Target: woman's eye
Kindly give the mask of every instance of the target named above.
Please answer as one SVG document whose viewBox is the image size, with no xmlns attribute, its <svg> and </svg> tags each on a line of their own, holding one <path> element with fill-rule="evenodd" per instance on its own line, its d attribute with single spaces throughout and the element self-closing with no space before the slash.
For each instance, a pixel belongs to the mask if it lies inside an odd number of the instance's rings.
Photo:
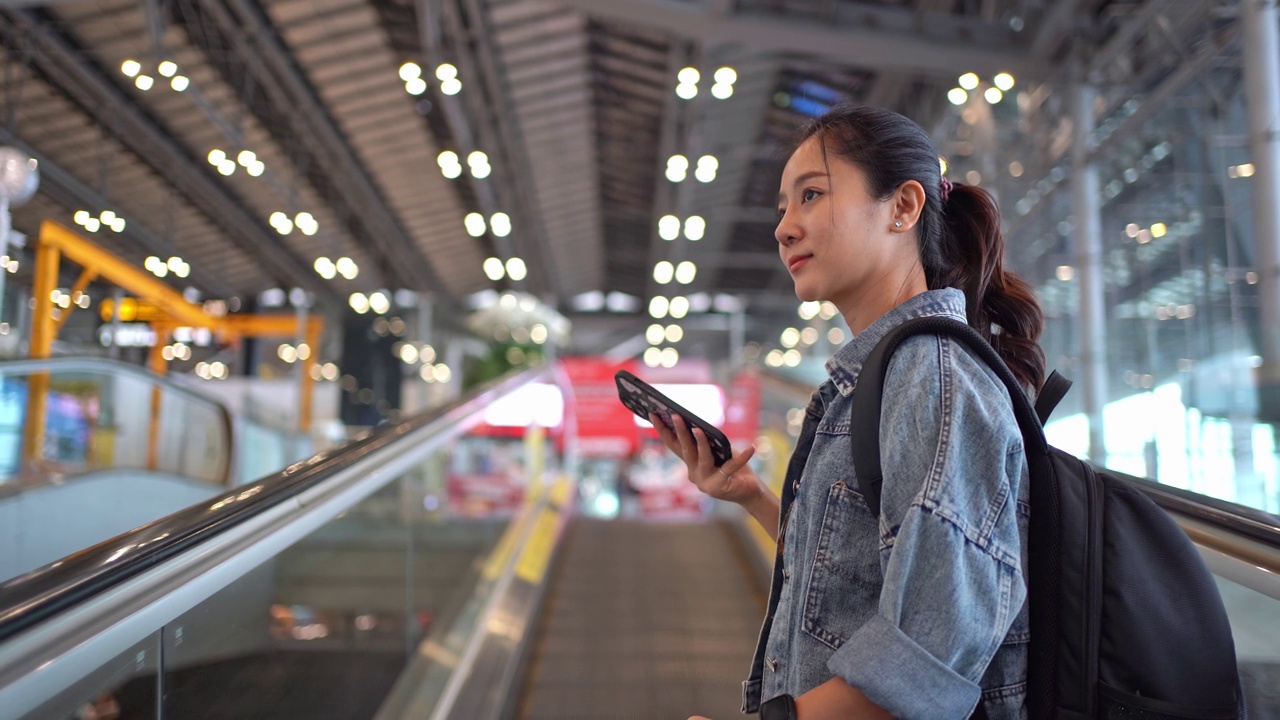
<svg viewBox="0 0 1280 720">
<path fill-rule="evenodd" d="M 820 193 L 816 190 L 810 189 L 806 189 L 803 193 L 802 198 L 804 202 L 808 202 L 816 198 Z"/>
</svg>

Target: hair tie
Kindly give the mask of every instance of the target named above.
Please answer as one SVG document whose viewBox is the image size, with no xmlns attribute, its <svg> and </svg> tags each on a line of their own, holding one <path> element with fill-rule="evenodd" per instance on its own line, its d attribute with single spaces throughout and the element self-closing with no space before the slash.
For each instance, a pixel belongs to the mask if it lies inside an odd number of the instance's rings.
<svg viewBox="0 0 1280 720">
<path fill-rule="evenodd" d="M 941 180 L 941 202 L 946 203 L 954 187 L 949 178 L 943 176 Z"/>
</svg>

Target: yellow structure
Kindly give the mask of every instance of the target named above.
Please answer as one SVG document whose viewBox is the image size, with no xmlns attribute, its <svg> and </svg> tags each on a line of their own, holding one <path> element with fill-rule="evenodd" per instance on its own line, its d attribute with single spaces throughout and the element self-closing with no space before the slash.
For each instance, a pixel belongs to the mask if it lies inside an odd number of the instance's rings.
<svg viewBox="0 0 1280 720">
<path fill-rule="evenodd" d="M 83 269 L 70 294 L 74 297 L 96 279 L 106 280 L 137 297 L 136 306 L 147 308 L 146 317 L 136 318 L 150 321 L 157 338 L 150 354 L 150 369 L 159 374 L 167 373 L 168 364 L 161 353 L 176 327 L 208 328 L 224 340 L 248 337 L 296 337 L 299 332 L 298 318 L 293 314 L 213 316 L 149 273 L 124 261 L 59 223 L 47 219 L 42 223 L 36 243 L 33 295 L 36 299 L 30 339 L 30 357 L 41 359 L 50 357 L 54 339 L 76 307 L 74 302 L 56 318 L 52 297 L 57 288 L 60 264 L 64 257 Z M 30 377 L 27 420 L 24 437 L 24 458 L 30 461 L 39 459 L 43 445 L 49 377 L 43 372 Z M 305 341 L 312 350 L 302 362 L 299 428 L 304 433 L 311 428 L 313 371 L 324 326 L 322 317 L 311 317 L 306 322 Z M 160 391 L 153 389 L 149 455 L 149 466 L 155 468 L 158 455 Z"/>
</svg>

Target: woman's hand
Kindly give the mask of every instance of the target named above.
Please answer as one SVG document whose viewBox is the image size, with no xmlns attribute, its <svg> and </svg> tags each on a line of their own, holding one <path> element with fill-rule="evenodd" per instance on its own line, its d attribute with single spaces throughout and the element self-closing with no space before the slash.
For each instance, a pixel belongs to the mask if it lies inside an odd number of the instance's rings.
<svg viewBox="0 0 1280 720">
<path fill-rule="evenodd" d="M 734 455 L 719 468 L 714 465 L 713 456 L 709 443 L 704 432 L 697 428 L 690 429 L 678 414 L 671 415 L 675 432 L 668 430 L 652 412 L 649 417 L 663 443 L 686 464 L 689 480 L 702 492 L 716 499 L 743 504 L 750 502 L 758 498 L 764 488 L 761 482 L 746 465 L 754 453 L 754 447 L 750 446 Z"/>
</svg>

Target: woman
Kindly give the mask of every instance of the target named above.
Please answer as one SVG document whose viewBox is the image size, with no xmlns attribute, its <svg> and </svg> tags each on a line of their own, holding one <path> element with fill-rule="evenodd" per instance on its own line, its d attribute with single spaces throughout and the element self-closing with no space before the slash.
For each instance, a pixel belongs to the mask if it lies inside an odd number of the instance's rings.
<svg viewBox="0 0 1280 720">
<path fill-rule="evenodd" d="M 880 437 L 884 475 L 880 517 L 873 517 L 862 499 L 850 458 L 850 397 L 862 365 L 876 342 L 895 326 L 917 316 L 949 316 L 966 322 L 987 337 L 1028 390 L 1041 387 L 1044 356 L 1037 343 L 1044 319 L 1028 285 L 1004 271 L 999 213 L 990 195 L 977 187 L 953 185 L 941 176 L 938 155 L 926 133 L 911 120 L 886 110 L 842 106 L 810 124 L 784 168 L 778 199 L 780 221 L 774 234 L 800 300 L 833 302 L 855 336 L 826 363 L 829 376 L 810 402 L 781 500 L 746 466 L 754 449 L 747 448 L 716 469 L 705 436 L 678 423 L 673 434 L 656 422 L 665 444 L 687 464 L 689 479 L 711 497 L 739 503 L 779 541 L 770 601 L 750 678 L 744 684 L 744 713 L 764 707 L 765 718 L 1016 718 L 1024 716 L 1027 632 L 1025 567 L 1028 507 L 1027 468 L 1009 394 L 992 370 L 957 341 L 937 336 L 916 336 L 896 350 L 886 375 Z"/>
</svg>

